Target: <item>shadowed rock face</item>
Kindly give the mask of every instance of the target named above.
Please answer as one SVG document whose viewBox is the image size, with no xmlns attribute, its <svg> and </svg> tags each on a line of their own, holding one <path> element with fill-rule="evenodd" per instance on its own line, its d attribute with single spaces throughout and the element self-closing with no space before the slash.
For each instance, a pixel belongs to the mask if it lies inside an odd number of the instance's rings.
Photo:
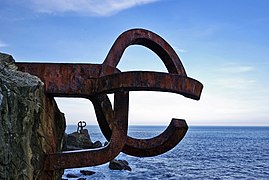
<svg viewBox="0 0 269 180">
<path fill-rule="evenodd" d="M 129 163 L 125 160 L 119 160 L 113 159 L 115 160 L 110 161 L 109 166 L 110 169 L 115 170 L 126 170 L 130 171 L 132 170 L 130 166 L 129 167 Z"/>
<path fill-rule="evenodd" d="M 59 110 L 53 98 L 45 95 L 43 85 L 40 79 L 27 73 L 20 72 L 15 65 L 12 56 L 0 53 L 0 179 L 47 179 L 48 177 L 52 179 L 61 179 L 62 171 L 46 172 L 43 169 L 45 154 L 50 153 L 57 152 L 61 150 L 63 136 L 65 129 L 65 120 L 64 116 Z"/>
<path fill-rule="evenodd" d="M 92 142 L 89 134 L 87 129 L 84 129 L 79 132 L 74 132 L 70 134 L 65 134 L 63 146 L 63 151 L 79 150 L 84 149 L 89 149 L 98 148 L 102 147 L 102 143 L 99 141 Z"/>
</svg>

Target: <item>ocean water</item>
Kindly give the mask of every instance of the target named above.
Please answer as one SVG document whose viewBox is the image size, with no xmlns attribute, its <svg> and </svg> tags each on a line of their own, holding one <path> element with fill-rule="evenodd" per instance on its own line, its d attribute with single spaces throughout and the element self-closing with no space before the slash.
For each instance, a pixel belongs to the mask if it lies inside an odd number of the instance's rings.
<svg viewBox="0 0 269 180">
<path fill-rule="evenodd" d="M 108 169 L 108 163 L 99 166 L 74 169 L 66 169 L 64 177 L 68 173 L 79 174 L 80 169 L 95 171 L 95 174 L 86 178 L 91 179 L 157 179 L 244 179 L 269 179 L 269 127 L 190 127 L 185 137 L 175 148 L 164 154 L 153 157 L 133 157 L 122 153 L 116 158 L 128 161 L 132 171 L 115 171 Z M 147 138 L 156 136 L 166 128 L 159 126 L 130 126 L 128 130 L 129 136 L 140 138 Z M 97 126 L 87 126 L 92 140 L 93 141 L 99 140 L 104 143 L 105 140 Z M 76 130 L 76 126 L 68 126 L 66 132 L 70 133 Z"/>
</svg>

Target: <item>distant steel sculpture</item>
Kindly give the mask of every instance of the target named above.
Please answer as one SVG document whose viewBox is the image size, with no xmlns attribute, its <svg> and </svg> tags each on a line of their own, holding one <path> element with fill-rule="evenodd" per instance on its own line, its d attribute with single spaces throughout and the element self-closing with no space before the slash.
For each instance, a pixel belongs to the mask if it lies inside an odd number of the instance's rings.
<svg viewBox="0 0 269 180">
<path fill-rule="evenodd" d="M 84 121 L 79 121 L 77 125 L 77 132 L 80 133 L 81 133 L 84 127 L 86 127 L 86 122 Z"/>
<path fill-rule="evenodd" d="M 199 100 L 203 86 L 199 81 L 188 77 L 182 64 L 179 58 L 171 46 L 162 38 L 153 32 L 143 29 L 131 29 L 121 34 L 114 43 L 106 58 L 102 64 L 78 64 L 56 63 L 17 63 L 19 70 L 38 76 L 45 83 L 45 92 L 49 95 L 55 97 L 79 97 L 89 99 L 93 104 L 99 125 L 103 134 L 109 142 L 105 147 L 97 149 L 74 151 L 57 152 L 53 154 L 47 154 L 45 162 L 45 166 L 46 170 L 51 171 L 58 169 L 73 168 L 99 165 L 107 162 L 113 159 L 121 152 L 134 156 L 143 157 L 159 155 L 168 151 L 177 145 L 185 135 L 188 129 L 185 120 L 177 119 L 173 119 L 165 131 L 156 137 L 149 139 L 138 139 L 127 136 L 128 123 L 129 97 L 129 91 L 159 91 L 176 93 L 195 100 Z M 150 49 L 158 55 L 163 62 L 169 73 L 145 71 L 138 71 L 122 72 L 116 68 L 126 48 L 131 45 L 143 45 Z M 107 93 L 114 93 L 114 109 L 107 95 Z"/>
</svg>

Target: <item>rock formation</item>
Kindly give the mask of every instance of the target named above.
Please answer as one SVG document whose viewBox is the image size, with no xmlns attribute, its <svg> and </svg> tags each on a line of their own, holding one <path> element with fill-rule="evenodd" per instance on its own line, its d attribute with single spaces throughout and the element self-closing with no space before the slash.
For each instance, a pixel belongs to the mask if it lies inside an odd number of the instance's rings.
<svg viewBox="0 0 269 180">
<path fill-rule="evenodd" d="M 129 163 L 125 160 L 117 160 L 115 159 L 111 161 L 110 160 L 109 167 L 111 170 L 126 170 L 130 171 L 132 170 L 130 166 L 129 167 Z"/>
<path fill-rule="evenodd" d="M 64 115 L 60 112 L 54 99 L 45 95 L 44 91 L 43 84 L 39 78 L 26 73 L 18 71 L 13 58 L 9 55 L 0 53 L 0 136 L 0 179 L 61 179 L 63 171 L 47 172 L 43 169 L 45 154 L 50 153 L 57 152 L 61 150 L 62 141 L 65 129 L 65 120 Z"/>
<path fill-rule="evenodd" d="M 102 147 L 102 143 L 100 141 L 92 142 L 89 134 L 87 129 L 84 129 L 79 132 L 74 132 L 70 134 L 65 134 L 64 141 L 63 150 L 66 151 L 74 150 L 87 149 L 98 148 Z"/>
</svg>

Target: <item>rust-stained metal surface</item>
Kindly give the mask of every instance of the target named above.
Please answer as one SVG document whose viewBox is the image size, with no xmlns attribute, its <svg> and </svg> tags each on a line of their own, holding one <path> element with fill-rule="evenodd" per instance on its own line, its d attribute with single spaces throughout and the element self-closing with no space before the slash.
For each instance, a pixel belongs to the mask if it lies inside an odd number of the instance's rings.
<svg viewBox="0 0 269 180">
<path fill-rule="evenodd" d="M 128 121 L 128 117 L 129 92 L 124 91 L 122 92 L 115 92 L 115 104 L 114 115 L 113 119 L 108 124 L 112 131 L 110 142 L 104 147 L 96 149 L 90 150 L 68 151 L 64 152 L 60 152 L 52 154 L 48 154 L 45 162 L 45 166 L 46 170 L 53 170 L 58 169 L 73 168 L 99 165 L 110 161 L 114 159 L 122 150 L 125 144 L 127 137 Z"/>
<path fill-rule="evenodd" d="M 59 152 L 47 155 L 45 163 L 46 170 L 51 171 L 58 169 L 70 168 L 99 165 L 107 162 L 113 159 L 121 152 L 131 155 L 140 157 L 153 156 L 167 152 L 178 144 L 185 135 L 188 129 L 187 123 L 183 120 L 179 119 L 173 119 L 165 131 L 153 138 L 149 139 L 137 139 L 127 136 L 128 123 L 129 97 L 129 91 L 158 91 L 175 93 L 199 101 L 203 86 L 200 82 L 187 76 L 184 68 L 179 58 L 173 49 L 166 41 L 156 34 L 150 31 L 142 29 L 131 29 L 121 34 L 117 39 L 110 50 L 106 58 L 102 64 L 78 64 L 56 63 L 17 63 L 19 70 L 24 71 L 37 76 L 44 82 L 45 92 L 49 95 L 55 97 L 80 97 L 88 99 L 93 103 L 98 122 L 102 132 L 109 142 L 107 146 L 98 149 L 90 150 Z M 159 56 L 167 69 L 168 73 L 141 71 L 122 72 L 116 67 L 127 47 L 134 44 L 144 46 L 150 49 Z M 107 95 L 109 93 L 114 93 L 114 109 Z"/>
</svg>

